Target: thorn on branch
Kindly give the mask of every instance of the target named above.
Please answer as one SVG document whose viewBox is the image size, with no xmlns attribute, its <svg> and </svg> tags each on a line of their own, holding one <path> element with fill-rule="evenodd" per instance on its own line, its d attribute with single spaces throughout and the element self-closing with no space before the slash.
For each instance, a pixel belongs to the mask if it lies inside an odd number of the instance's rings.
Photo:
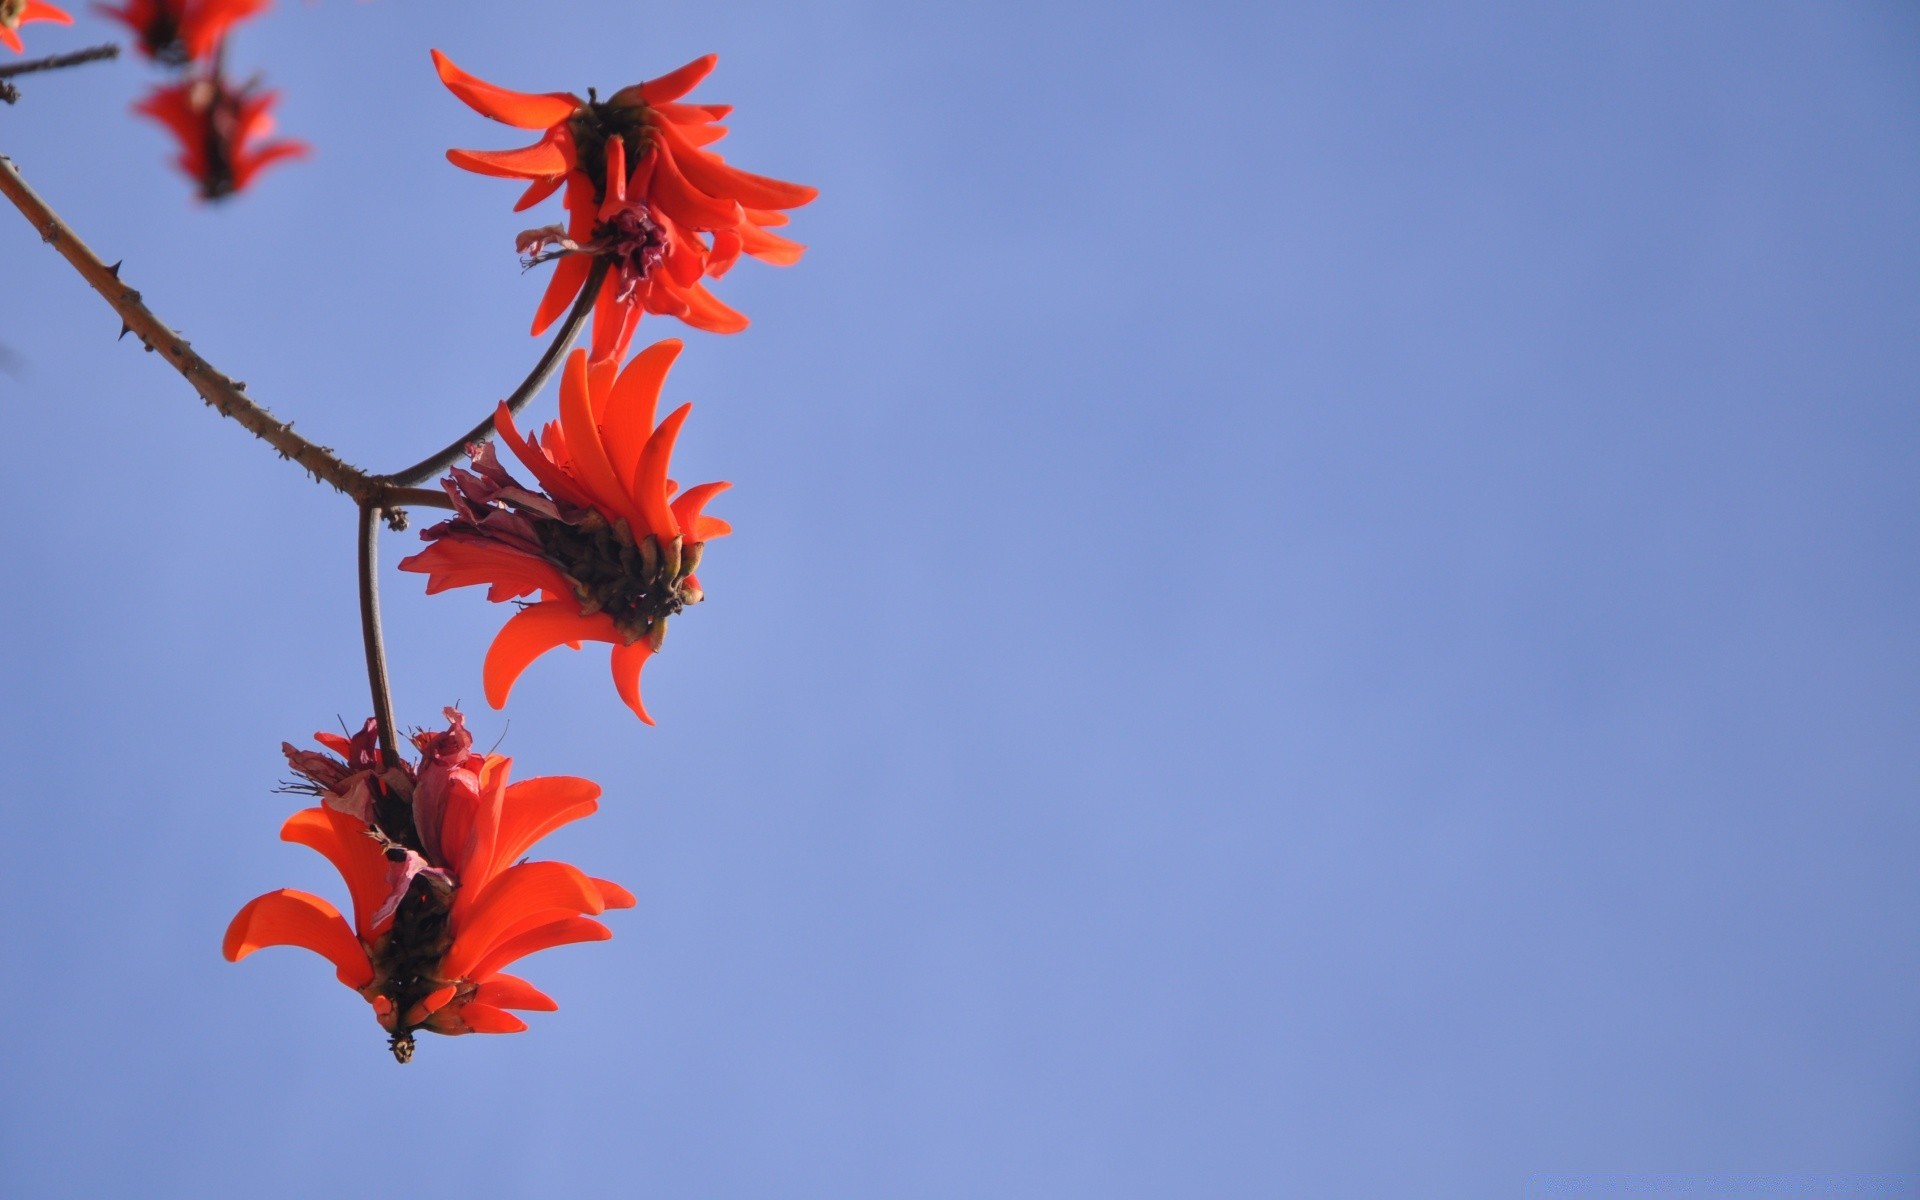
<svg viewBox="0 0 1920 1200">
<path fill-rule="evenodd" d="M 107 271 L 117 279 L 123 264 L 124 260 L 120 260 L 111 265 Z"/>
</svg>

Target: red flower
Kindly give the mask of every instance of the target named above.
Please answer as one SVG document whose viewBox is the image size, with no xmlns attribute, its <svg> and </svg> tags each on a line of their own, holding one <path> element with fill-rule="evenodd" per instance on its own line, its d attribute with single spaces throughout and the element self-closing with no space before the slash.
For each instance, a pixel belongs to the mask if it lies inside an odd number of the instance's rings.
<svg viewBox="0 0 1920 1200">
<path fill-rule="evenodd" d="M 272 0 L 127 0 L 123 8 L 96 3 L 91 8 L 128 26 L 139 38 L 138 47 L 146 57 L 175 66 L 212 59 L 214 51 L 231 26 L 268 8 Z"/>
<path fill-rule="evenodd" d="M 201 75 L 169 87 L 156 87 L 134 110 L 157 119 L 174 133 L 182 147 L 175 164 L 197 184 L 204 199 L 217 199 L 245 189 L 261 170 L 277 161 L 305 156 L 311 150 L 304 142 L 288 139 L 260 142 L 274 129 L 270 110 L 278 93 L 256 91 L 254 82 L 235 89 L 217 75 Z"/>
<path fill-rule="evenodd" d="M 427 573 L 429 594 L 455 587 L 489 584 L 488 599 L 499 602 L 540 591 L 542 601 L 524 607 L 498 633 L 484 660 L 487 703 L 500 709 L 518 677 L 537 657 L 560 645 L 590 640 L 612 643 L 611 669 L 618 694 L 645 723 L 653 724 L 639 697 L 639 677 L 646 660 L 663 642 L 668 617 L 704 598 L 695 571 L 707 540 L 730 533 L 728 523 L 703 514 L 704 505 L 728 483 L 703 483 L 673 498 L 677 486 L 666 477 L 674 442 L 692 405 L 683 405 L 654 426 L 658 393 L 682 343 L 671 338 L 648 347 L 619 372 L 610 360 L 589 365 L 586 351 L 570 354 L 560 387 L 560 417 L 539 436 L 523 439 L 504 404 L 496 411 L 496 430 L 545 491 L 524 488 L 501 467 L 491 442 L 470 448 L 473 472 L 456 469 L 442 483 L 456 506 L 455 516 L 422 532 L 428 548 L 400 562 L 399 569 Z"/>
<path fill-rule="evenodd" d="M 745 328 L 748 319 L 711 296 L 700 280 L 723 275 L 743 253 L 781 266 L 796 263 L 804 247 L 767 230 L 787 223 L 783 211 L 812 201 L 815 189 L 737 170 L 705 147 L 723 137 L 729 107 L 677 102 L 710 72 L 717 58 L 711 54 L 659 78 L 622 89 L 605 101 L 562 93 L 529 94 L 511 91 L 467 75 L 436 49 L 433 60 L 446 87 L 479 113 L 515 127 L 545 131 L 538 143 L 510 151 L 448 150 L 449 161 L 473 172 L 531 182 L 515 209 L 525 209 L 564 187 L 568 225 L 523 233 L 520 248 L 538 262 L 553 256 L 560 260 L 534 320 L 533 333 L 540 334 L 568 309 L 585 283 L 591 259 L 605 259 L 612 266 L 596 300 L 592 358 L 622 358 L 642 312 L 673 316 L 709 332 L 730 333 Z"/>
<path fill-rule="evenodd" d="M 71 25 L 72 17 L 62 9 L 39 0 L 0 0 L 0 42 L 16 53 L 24 53 L 24 45 L 16 31 L 20 25 L 40 21 Z"/>
<path fill-rule="evenodd" d="M 501 971 L 522 956 L 556 945 L 609 939 L 611 933 L 590 915 L 635 904 L 628 891 L 561 862 L 518 862 L 535 842 L 561 825 L 595 812 L 599 786 L 583 779 L 556 776 L 508 783 L 511 759 L 474 753 L 460 713 L 448 708 L 449 730 L 414 736 L 421 762 L 384 765 L 371 719 L 357 736 L 315 735 L 333 754 L 283 747 L 289 762 L 321 804 L 294 814 L 281 829 L 282 840 L 308 845 L 329 859 L 346 882 L 354 915 L 351 925 L 327 900 L 288 888 L 257 897 L 237 914 L 224 937 L 224 955 L 234 962 L 265 946 L 290 945 L 311 949 L 333 962 L 338 979 L 367 998 L 401 1062 L 411 1057 L 415 1029 L 445 1034 L 519 1032 L 527 1026 L 508 1009 L 553 1011 L 555 1003 L 525 981 Z"/>
</svg>

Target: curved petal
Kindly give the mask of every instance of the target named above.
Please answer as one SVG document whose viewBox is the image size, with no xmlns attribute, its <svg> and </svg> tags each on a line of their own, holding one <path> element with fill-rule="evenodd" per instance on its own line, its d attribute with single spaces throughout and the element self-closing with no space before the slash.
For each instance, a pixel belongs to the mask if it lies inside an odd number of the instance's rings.
<svg viewBox="0 0 1920 1200">
<path fill-rule="evenodd" d="M 818 197 L 818 189 L 744 171 L 726 164 L 718 155 L 701 150 L 689 141 L 683 129 L 671 123 L 663 123 L 660 128 L 673 149 L 672 158 L 687 182 L 707 195 L 735 200 L 745 207 L 768 209 L 785 209 L 801 206 Z"/>
<path fill-rule="evenodd" d="M 616 478 L 630 480 L 653 428 L 658 399 L 668 373 L 684 345 L 680 339 L 668 338 L 650 345 L 634 357 L 621 372 L 608 400 L 602 429 L 606 455 Z"/>
<path fill-rule="evenodd" d="M 568 863 L 550 861 L 522 863 L 507 869 L 478 890 L 462 889 L 455 899 L 450 924 L 455 939 L 447 960 L 461 959 L 470 961 L 484 954 L 500 933 L 532 913 L 555 909 L 592 916 L 605 908 L 599 890 L 588 877 Z"/>
<path fill-rule="evenodd" d="M 491 977 L 510 964 L 527 955 L 556 946 L 582 942 L 611 940 L 612 934 L 606 926 L 588 917 L 566 917 L 537 927 L 503 941 L 469 973 L 468 978 L 483 979 Z"/>
<path fill-rule="evenodd" d="M 595 498 L 595 505 L 610 522 L 623 515 L 632 523 L 638 523 L 639 515 L 608 461 L 593 413 L 591 376 L 602 370 L 597 364 L 590 369 L 586 351 L 576 349 L 567 358 L 560 387 L 560 418 L 576 476 Z"/>
<path fill-rule="evenodd" d="M 748 319 L 742 314 L 719 301 L 704 286 L 696 285 L 685 290 L 683 294 L 688 310 L 682 317 L 689 325 L 711 332 L 724 334 L 740 332 L 749 326 Z"/>
<path fill-rule="evenodd" d="M 677 436 L 690 410 L 691 404 L 683 404 L 662 421 L 649 438 L 635 467 L 631 489 L 646 527 L 663 545 L 681 533 L 667 499 L 667 472 Z"/>
<path fill-rule="evenodd" d="M 445 156 L 453 165 L 480 174 L 496 177 L 540 180 L 563 179 L 569 167 L 564 155 L 552 141 L 544 140 L 522 148 L 497 151 L 449 149 Z"/>
<path fill-rule="evenodd" d="M 528 983 L 514 975 L 495 975 L 477 987 L 471 1001 L 501 1009 L 520 1009 L 526 1011 L 558 1011 L 557 1003 Z"/>
<path fill-rule="evenodd" d="M 614 682 L 621 700 L 647 725 L 655 724 L 643 705 L 640 693 L 640 678 L 642 669 L 653 651 L 645 638 L 629 644 L 615 642 L 609 662 Z"/>
<path fill-rule="evenodd" d="M 740 238 L 745 253 L 773 265 L 788 266 L 797 263 L 804 253 L 805 245 L 792 240 L 769 232 L 752 222 L 745 222 L 734 231 Z"/>
<path fill-rule="evenodd" d="M 557 776 L 527 779 L 511 784 L 504 793 L 492 862 L 487 875 L 521 857 L 537 842 L 563 825 L 590 815 L 598 809 L 597 799 L 601 792 L 600 786 L 587 779 Z"/>
<path fill-rule="evenodd" d="M 475 1000 L 467 1003 L 458 1010 L 457 1015 L 470 1032 L 497 1034 L 524 1032 L 528 1027 L 524 1021 L 496 1007 Z"/>
<path fill-rule="evenodd" d="M 517 212 L 526 210 L 549 197 L 565 183 L 564 176 L 535 180 L 515 203 L 513 211 Z"/>
<path fill-rule="evenodd" d="M 592 877 L 592 881 L 600 891 L 606 909 L 623 909 L 637 907 L 637 899 L 632 893 L 620 885 L 611 881 Z"/>
<path fill-rule="evenodd" d="M 666 74 L 639 84 L 640 97 L 650 106 L 680 99 L 700 83 L 713 69 L 717 62 L 717 55 L 708 53 Z"/>
<path fill-rule="evenodd" d="M 701 484 L 690 488 L 671 503 L 670 507 L 684 535 L 691 540 L 706 540 L 693 536 L 699 528 L 704 506 L 712 497 L 730 488 L 730 482 L 720 481 Z"/>
<path fill-rule="evenodd" d="M 293 889 L 281 889 L 256 898 L 243 907 L 230 924 L 223 943 L 223 955 L 230 961 L 239 961 L 259 949 L 276 945 L 295 945 L 312 950 L 333 962 L 339 982 L 357 990 L 373 979 L 373 969 L 365 951 L 344 918 L 331 904 L 316 896 Z"/>
<path fill-rule="evenodd" d="M 42 0 L 27 0 L 18 19 L 20 23 L 37 21 L 68 25 L 73 24 L 73 17 L 63 10 Z"/>
<path fill-rule="evenodd" d="M 530 129 L 545 129 L 566 120 L 581 106 L 577 97 L 563 93 L 530 94 L 512 91 L 486 82 L 461 70 L 443 53 L 434 48 L 431 53 L 438 74 L 445 86 L 476 112 L 514 127 Z"/>
<path fill-rule="evenodd" d="M 520 674 L 536 659 L 548 651 L 569 642 L 587 640 L 614 642 L 620 639 L 611 617 L 602 612 L 586 618 L 580 615 L 577 604 L 561 601 L 536 604 L 523 609 L 507 622 L 488 649 L 483 666 L 483 680 L 488 704 L 495 709 L 502 708 Z"/>
<path fill-rule="evenodd" d="M 730 198 L 709 195 L 690 182 L 672 152 L 659 154 L 654 175 L 653 195 L 659 207 L 675 220 L 696 229 L 713 230 L 729 228 L 744 221 L 742 206 Z"/>
<path fill-rule="evenodd" d="M 560 258 L 544 292 L 533 322 L 532 334 L 536 336 L 542 333 L 572 306 L 586 281 L 591 268 L 591 255 L 569 253 Z"/>
<path fill-rule="evenodd" d="M 354 912 L 354 927 L 362 935 L 373 933 L 371 919 L 387 896 L 387 859 L 379 844 L 370 836 L 368 827 L 351 816 L 328 807 L 321 806 L 296 812 L 283 825 L 279 835 L 283 841 L 305 845 L 326 857 L 340 873 L 348 888 Z"/>
</svg>

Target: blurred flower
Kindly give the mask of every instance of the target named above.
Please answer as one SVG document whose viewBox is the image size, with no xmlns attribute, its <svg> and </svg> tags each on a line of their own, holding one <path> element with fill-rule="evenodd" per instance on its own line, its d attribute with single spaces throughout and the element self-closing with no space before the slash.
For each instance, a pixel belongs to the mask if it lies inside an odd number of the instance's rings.
<svg viewBox="0 0 1920 1200">
<path fill-rule="evenodd" d="M 173 86 L 157 87 L 135 106 L 135 111 L 152 117 L 172 130 L 182 148 L 175 164 L 198 185 L 202 198 L 214 200 L 244 190 L 261 170 L 277 161 L 305 156 L 311 149 L 302 141 L 287 139 L 261 142 L 274 128 L 270 110 L 278 93 L 257 91 L 253 81 L 236 89 L 216 74 L 196 76 Z"/>
<path fill-rule="evenodd" d="M 224 937 L 224 956 L 234 962 L 265 946 L 290 945 L 311 949 L 334 963 L 337 978 L 369 1001 L 401 1062 L 410 1058 L 416 1029 L 445 1034 L 519 1032 L 527 1026 L 508 1009 L 553 1011 L 554 1001 L 503 969 L 526 954 L 561 944 L 608 939 L 612 933 L 590 915 L 635 903 L 626 890 L 560 862 L 517 862 L 535 842 L 558 827 L 596 811 L 599 787 L 584 778 L 548 777 L 508 783 L 511 759 L 474 753 L 460 713 L 449 707 L 447 731 L 414 736 L 419 763 L 384 764 L 372 720 L 355 737 L 315 734 L 332 754 L 282 747 L 302 781 L 288 788 L 316 795 L 322 804 L 294 814 L 281 829 L 282 840 L 308 845 L 332 861 L 347 885 L 353 911 L 351 925 L 327 900 L 288 888 L 258 896 L 237 914 Z"/>
<path fill-rule="evenodd" d="M 72 17 L 62 9 L 39 0 L 0 0 L 0 42 L 16 53 L 24 53 L 24 45 L 16 31 L 20 25 L 35 22 L 52 22 L 65 25 L 72 25 Z"/>
<path fill-rule="evenodd" d="M 566 364 L 560 390 L 560 417 L 537 436 L 523 439 L 504 403 L 496 410 L 495 429 L 545 492 L 525 488 L 503 469 L 491 442 L 470 448 L 473 471 L 455 469 L 443 483 L 456 508 L 455 516 L 422 532 L 429 547 L 399 563 L 400 569 L 428 574 L 428 593 L 485 583 L 490 601 L 504 601 L 539 591 L 543 600 L 522 608 L 498 633 L 484 660 L 487 703 L 502 708 L 518 675 L 539 656 L 560 645 L 590 640 L 612 643 L 611 668 L 617 692 L 642 721 L 653 724 L 640 699 L 639 676 L 647 658 L 662 645 L 669 616 L 704 598 L 695 572 L 707 540 L 731 532 L 726 522 L 704 515 L 704 505 L 729 484 L 703 483 L 677 496 L 667 473 L 674 442 L 691 406 L 684 404 L 654 426 L 659 391 L 682 343 L 670 338 L 646 348 L 618 373 L 613 361 L 589 362 L 586 351 L 574 350 Z"/>
<path fill-rule="evenodd" d="M 177 67 L 192 61 L 208 61 L 231 26 L 268 8 L 272 0 L 128 0 L 121 9 L 95 2 L 93 9 L 124 24 L 139 37 L 138 48 L 148 58 Z"/>
<path fill-rule="evenodd" d="M 533 323 L 539 335 L 571 306 L 586 281 L 591 259 L 605 259 L 612 266 L 595 301 L 593 359 L 621 359 L 643 312 L 674 316 L 706 332 L 731 333 L 747 327 L 747 318 L 712 297 L 700 280 L 723 275 L 744 254 L 786 266 L 799 259 L 803 246 L 769 231 L 788 222 L 783 211 L 812 201 L 817 190 L 738 170 L 705 147 L 725 136 L 728 107 L 677 102 L 710 72 L 717 58 L 711 54 L 658 78 L 622 89 L 603 102 L 591 91 L 586 102 L 569 93 L 520 94 L 467 75 L 436 49 L 433 60 L 445 85 L 477 112 L 517 128 L 544 130 L 539 142 L 505 151 L 449 150 L 449 161 L 476 173 L 530 181 L 515 211 L 529 207 L 562 189 L 569 222 L 521 234 L 520 248 L 532 261 L 559 260 Z"/>
</svg>

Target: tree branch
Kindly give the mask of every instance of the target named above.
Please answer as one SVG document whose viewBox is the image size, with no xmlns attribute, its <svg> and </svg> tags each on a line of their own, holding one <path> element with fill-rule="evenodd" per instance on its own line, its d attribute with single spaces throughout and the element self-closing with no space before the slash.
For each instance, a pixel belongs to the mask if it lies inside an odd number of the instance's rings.
<svg viewBox="0 0 1920 1200">
<path fill-rule="evenodd" d="M 0 67 L 0 101 L 10 105 L 16 103 L 20 96 L 18 89 L 7 80 L 11 77 L 36 72 L 60 69 L 98 60 L 117 58 L 121 49 L 117 44 L 106 44 L 81 51 L 45 57 Z"/>
<path fill-rule="evenodd" d="M 318 479 L 361 503 L 379 499 L 386 490 L 383 484 L 339 458 L 330 450 L 308 441 L 244 394 L 243 386 L 217 370 L 192 350 L 188 342 L 154 315 L 142 302 L 140 294 L 119 279 L 119 263 L 109 267 L 30 188 L 12 161 L 0 156 L 0 191 L 122 318 L 122 336 L 129 332 L 138 335 L 149 350 L 158 351 L 210 406 L 247 429 Z"/>
<path fill-rule="evenodd" d="M 74 52 L 44 57 L 0 66 L 0 78 L 10 78 L 20 75 L 65 68 L 96 61 L 117 58 L 121 48 L 116 44 L 109 43 Z"/>
<path fill-rule="evenodd" d="M 517 415 L 544 386 L 564 357 L 592 309 L 608 269 L 606 259 L 596 258 L 579 295 L 556 335 L 530 374 L 506 401 L 509 411 Z M 486 441 L 494 433 L 494 416 L 491 412 L 461 438 L 413 465 L 379 478 L 382 483 L 405 486 L 419 483 L 441 472 L 462 458 L 468 444 Z"/>
</svg>

